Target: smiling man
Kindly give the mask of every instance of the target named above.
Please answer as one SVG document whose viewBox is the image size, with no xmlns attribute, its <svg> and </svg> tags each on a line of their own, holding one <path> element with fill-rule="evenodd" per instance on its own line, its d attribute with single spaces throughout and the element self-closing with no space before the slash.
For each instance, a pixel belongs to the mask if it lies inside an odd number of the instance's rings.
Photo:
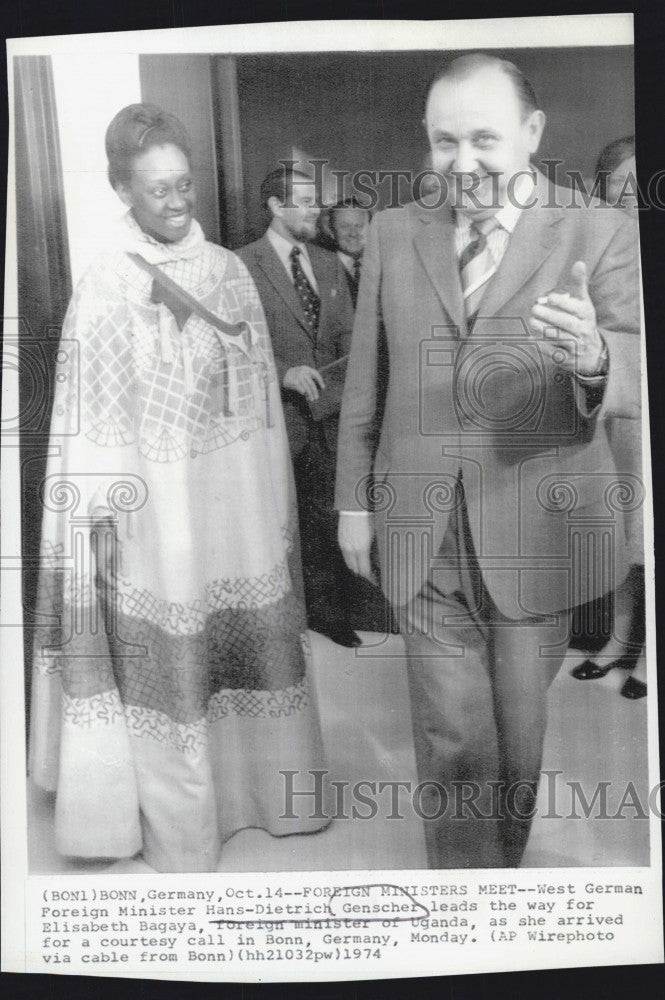
<svg viewBox="0 0 665 1000">
<path fill-rule="evenodd" d="M 384 589 L 399 617 L 406 650 L 415 746 L 429 860 L 433 868 L 518 867 L 525 849 L 536 795 L 546 723 L 546 695 L 567 648 L 571 609 L 614 589 L 627 573 L 622 504 L 610 501 L 620 482 L 608 443 L 607 417 L 639 417 L 639 324 L 636 233 L 629 219 L 607 206 L 561 208 L 567 202 L 531 164 L 546 122 L 532 88 L 516 66 L 488 54 L 461 56 L 443 69 L 429 86 L 424 123 L 443 191 L 435 208 L 416 203 L 379 213 L 372 223 L 366 248 L 340 424 L 336 505 L 340 513 L 339 540 L 349 568 L 369 577 L 371 540 L 377 535 Z M 376 375 L 384 339 L 391 367 L 385 401 L 378 399 Z M 378 447 L 373 442 L 377 409 L 383 411 Z"/>
<path fill-rule="evenodd" d="M 332 241 L 335 251 L 345 270 L 354 309 L 356 305 L 363 255 L 371 216 L 369 211 L 355 198 L 349 198 L 338 202 L 328 209 L 325 226 L 326 234 Z"/>
</svg>

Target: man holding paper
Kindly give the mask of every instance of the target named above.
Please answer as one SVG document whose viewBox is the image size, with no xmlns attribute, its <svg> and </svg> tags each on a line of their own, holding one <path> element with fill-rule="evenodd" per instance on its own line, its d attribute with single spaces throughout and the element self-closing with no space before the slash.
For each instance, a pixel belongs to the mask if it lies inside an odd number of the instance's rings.
<svg viewBox="0 0 665 1000">
<path fill-rule="evenodd" d="M 304 582 L 309 626 L 345 646 L 356 646 L 360 640 L 348 622 L 347 587 L 350 576 L 338 547 L 333 504 L 338 417 L 353 319 L 353 308 L 344 269 L 335 255 L 309 242 L 317 235 L 317 220 L 320 213 L 315 184 L 308 176 L 283 166 L 266 175 L 261 188 L 262 204 L 271 221 L 263 237 L 237 251 L 250 271 L 259 292 L 271 337 L 277 370 L 281 385 L 287 431 L 294 465 L 298 498 Z"/>
<path fill-rule="evenodd" d="M 642 501 L 641 483 L 615 466 L 606 431 L 606 417 L 639 418 L 640 356 L 636 231 L 630 220 L 597 200 L 571 202 L 571 191 L 554 187 L 529 161 L 538 148 L 545 120 L 532 88 L 517 67 L 492 55 L 463 55 L 443 69 L 429 88 L 424 123 L 442 188 L 425 200 L 377 214 L 369 230 L 340 425 L 337 497 L 340 544 L 350 569 L 369 576 L 371 539 L 377 534 L 384 589 L 399 614 L 406 650 L 416 754 L 429 861 L 431 868 L 519 867 L 525 848 L 535 803 L 547 717 L 547 692 L 567 649 L 571 609 L 615 589 L 627 573 L 623 512 Z M 373 445 L 379 348 L 385 334 L 391 364 L 378 448 Z"/>
</svg>

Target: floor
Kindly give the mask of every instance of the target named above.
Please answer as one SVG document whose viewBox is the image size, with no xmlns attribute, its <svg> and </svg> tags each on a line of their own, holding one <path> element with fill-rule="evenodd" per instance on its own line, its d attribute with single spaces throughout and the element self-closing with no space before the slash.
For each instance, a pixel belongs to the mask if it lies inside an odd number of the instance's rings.
<svg viewBox="0 0 665 1000">
<path fill-rule="evenodd" d="M 538 810 L 523 863 L 523 867 L 636 866 L 649 865 L 648 822 L 635 817 L 632 807 L 618 808 L 628 783 L 632 781 L 641 802 L 647 803 L 647 747 L 646 724 L 647 699 L 631 701 L 618 695 L 627 674 L 616 669 L 601 680 L 581 682 L 570 677 L 570 668 L 585 657 L 570 651 L 550 692 L 549 721 L 543 764 L 544 770 L 563 772 L 556 781 L 564 783 L 557 810 L 566 817 L 576 810 L 580 818 L 548 818 L 547 795 L 553 778 L 542 783 Z M 363 645 L 357 650 L 342 649 L 320 635 L 312 634 L 314 688 L 319 707 L 331 776 L 352 783 L 360 779 L 416 781 L 401 637 L 362 633 Z M 224 845 L 219 871 L 417 869 L 426 867 L 423 833 L 418 815 L 399 800 L 404 819 L 388 821 L 389 801 L 380 797 L 381 809 L 374 819 L 337 819 L 320 834 L 274 838 L 262 830 L 243 830 Z M 28 800 L 29 857 L 31 873 L 112 871 L 116 873 L 151 871 L 141 859 L 84 863 L 57 856 L 53 840 L 53 797 L 31 785 Z M 578 781 L 588 797 L 598 781 L 612 781 L 608 791 L 608 814 L 623 813 L 623 819 L 585 819 L 579 804 L 575 810 L 566 782 Z"/>
</svg>

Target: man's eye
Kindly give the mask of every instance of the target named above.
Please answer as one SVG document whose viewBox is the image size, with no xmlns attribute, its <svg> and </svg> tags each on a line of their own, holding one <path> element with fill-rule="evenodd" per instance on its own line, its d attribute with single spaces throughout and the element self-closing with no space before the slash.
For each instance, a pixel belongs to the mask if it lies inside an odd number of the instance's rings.
<svg viewBox="0 0 665 1000">
<path fill-rule="evenodd" d="M 481 149 L 487 149 L 492 147 L 496 142 L 496 137 L 489 135 L 478 137 L 476 141 L 476 146 Z"/>
<path fill-rule="evenodd" d="M 166 194 L 166 190 L 163 188 L 156 188 L 158 189 L 153 189 L 153 196 L 160 198 L 160 197 L 164 197 Z"/>
<path fill-rule="evenodd" d="M 192 186 L 191 180 L 187 180 L 178 185 L 178 189 L 182 192 L 186 192 L 190 190 Z"/>
</svg>

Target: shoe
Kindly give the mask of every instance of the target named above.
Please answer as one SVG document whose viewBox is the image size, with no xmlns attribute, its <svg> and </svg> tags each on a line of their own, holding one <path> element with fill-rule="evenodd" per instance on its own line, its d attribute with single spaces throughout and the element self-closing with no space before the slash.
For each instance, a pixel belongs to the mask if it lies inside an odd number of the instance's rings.
<svg viewBox="0 0 665 1000">
<path fill-rule="evenodd" d="M 602 678 L 611 670 L 616 668 L 627 670 L 633 670 L 636 664 L 636 658 L 627 655 L 618 658 L 603 666 L 587 659 L 576 667 L 570 672 L 573 677 L 580 680 L 589 680 Z"/>
<path fill-rule="evenodd" d="M 633 677 L 629 677 L 624 684 L 621 690 L 621 695 L 629 699 L 634 700 L 642 698 L 647 695 L 647 684 L 644 682 Z"/>
<path fill-rule="evenodd" d="M 362 641 L 358 634 L 347 625 L 337 626 L 310 624 L 309 626 L 312 630 L 329 638 L 335 643 L 341 646 L 349 648 L 355 648 L 361 645 Z"/>
<path fill-rule="evenodd" d="M 601 666 L 588 659 L 570 671 L 571 676 L 579 680 L 590 680 L 602 678 L 612 669 L 613 664 L 611 663 L 605 666 Z"/>
</svg>

